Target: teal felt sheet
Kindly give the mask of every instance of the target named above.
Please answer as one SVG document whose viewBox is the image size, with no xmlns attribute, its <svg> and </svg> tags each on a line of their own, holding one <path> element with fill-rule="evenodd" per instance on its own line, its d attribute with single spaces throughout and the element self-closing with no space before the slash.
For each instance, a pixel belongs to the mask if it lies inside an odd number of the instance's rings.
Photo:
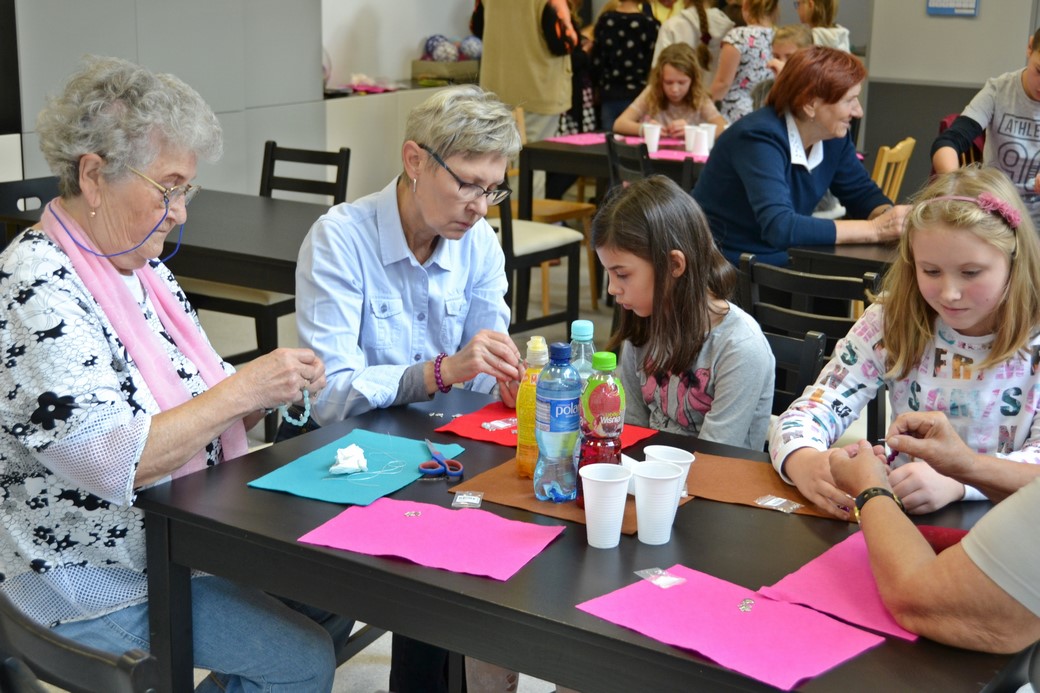
<svg viewBox="0 0 1040 693">
<path fill-rule="evenodd" d="M 420 478 L 419 464 L 432 458 L 424 441 L 356 429 L 347 435 L 249 483 L 251 487 L 284 492 L 303 497 L 336 503 L 366 506 Z M 337 451 L 353 443 L 357 444 L 365 453 L 368 471 L 345 475 L 330 475 L 329 468 L 335 463 Z M 465 448 L 456 444 L 436 443 L 437 449 L 449 459 L 463 453 Z"/>
</svg>

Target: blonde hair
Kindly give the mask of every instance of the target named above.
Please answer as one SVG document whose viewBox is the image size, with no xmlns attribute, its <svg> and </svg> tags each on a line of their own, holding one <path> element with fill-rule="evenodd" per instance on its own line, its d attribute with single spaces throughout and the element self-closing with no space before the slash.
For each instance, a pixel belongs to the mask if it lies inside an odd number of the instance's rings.
<svg viewBox="0 0 1040 693">
<path fill-rule="evenodd" d="M 792 43 L 800 49 L 813 45 L 813 38 L 811 28 L 803 24 L 791 24 L 780 26 L 775 29 L 773 40 L 773 44 L 786 41 Z"/>
<path fill-rule="evenodd" d="M 767 18 L 774 18 L 779 8 L 779 4 L 778 0 L 743 0 L 743 4 L 747 7 L 747 14 L 750 20 L 757 22 Z"/>
<path fill-rule="evenodd" d="M 839 6 L 839 0 L 813 0 L 814 4 L 812 14 L 810 18 L 810 25 L 813 27 L 833 27 L 835 24 Z"/>
<path fill-rule="evenodd" d="M 913 206 L 906 219 L 906 229 L 899 242 L 897 258 L 886 274 L 878 300 L 885 305 L 883 327 L 887 377 L 905 378 L 919 362 L 929 341 L 934 338 L 936 314 L 918 288 L 912 242 L 916 231 L 924 228 L 966 230 L 1008 256 L 1010 267 L 1004 298 L 996 309 L 996 329 L 992 346 L 986 358 L 977 368 L 987 368 L 1013 357 L 1025 348 L 1040 326 L 1040 245 L 1034 225 L 1013 184 L 999 169 L 971 166 L 938 176 L 912 199 Z M 1003 207 L 1019 214 L 1016 230 L 1002 212 L 985 209 L 980 204 L 979 195 L 996 197 Z"/>
<path fill-rule="evenodd" d="M 668 101 L 663 90 L 663 66 L 668 65 L 689 77 L 691 81 L 690 87 L 683 102 L 692 109 L 699 110 L 708 96 L 702 81 L 702 74 L 692 47 L 688 44 L 680 42 L 668 46 L 662 50 L 656 63 L 652 69 L 647 82 L 652 86 L 648 96 L 648 113 L 654 116 L 668 107 Z"/>
</svg>

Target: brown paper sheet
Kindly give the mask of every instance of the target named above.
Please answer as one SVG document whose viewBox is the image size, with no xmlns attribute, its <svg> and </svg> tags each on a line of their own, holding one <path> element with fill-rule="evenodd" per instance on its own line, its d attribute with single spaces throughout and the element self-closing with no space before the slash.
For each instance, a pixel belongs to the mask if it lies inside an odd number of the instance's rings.
<svg viewBox="0 0 1040 693">
<path fill-rule="evenodd" d="M 532 479 L 519 478 L 516 472 L 515 459 L 506 462 L 452 487 L 451 492 L 466 491 L 483 491 L 483 500 L 526 510 L 537 514 L 585 524 L 585 512 L 573 502 L 563 503 L 555 503 L 536 500 L 534 495 Z M 629 496 L 626 503 L 621 532 L 630 535 L 635 534 L 637 530 L 636 512 L 634 498 Z M 680 505 L 688 502 L 691 498 L 681 498 Z"/>
</svg>

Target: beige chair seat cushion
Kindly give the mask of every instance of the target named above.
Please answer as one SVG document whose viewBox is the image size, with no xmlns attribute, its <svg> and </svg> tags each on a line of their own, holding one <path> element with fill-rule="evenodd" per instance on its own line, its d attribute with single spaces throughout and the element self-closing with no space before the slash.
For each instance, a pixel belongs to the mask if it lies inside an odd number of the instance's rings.
<svg viewBox="0 0 1040 693">
<path fill-rule="evenodd" d="M 188 277 L 177 276 L 177 280 L 183 290 L 187 294 L 196 294 L 265 305 L 271 305 L 294 299 L 293 295 L 250 288 Z"/>
<path fill-rule="evenodd" d="M 567 227 L 524 220 L 512 220 L 514 255 L 519 256 L 527 255 L 563 246 L 575 242 L 581 242 L 585 236 L 581 233 Z M 488 219 L 489 224 L 496 228 L 500 225 L 497 219 Z"/>
</svg>

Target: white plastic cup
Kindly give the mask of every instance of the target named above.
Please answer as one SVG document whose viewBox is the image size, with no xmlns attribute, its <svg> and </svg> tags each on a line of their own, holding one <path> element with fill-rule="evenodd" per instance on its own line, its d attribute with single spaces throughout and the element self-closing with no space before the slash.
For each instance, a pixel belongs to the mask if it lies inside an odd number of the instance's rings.
<svg viewBox="0 0 1040 693">
<path fill-rule="evenodd" d="M 649 153 L 653 153 L 657 151 L 659 147 L 661 128 L 661 124 L 643 123 L 641 126 L 643 137 Z"/>
<path fill-rule="evenodd" d="M 706 133 L 707 143 L 707 147 L 709 154 L 714 144 L 716 133 L 716 125 L 709 123 L 701 124 L 698 127 Z"/>
<path fill-rule="evenodd" d="M 697 156 L 709 156 L 708 134 L 703 129 L 698 127 L 694 133 L 693 145 L 690 151 Z"/>
<path fill-rule="evenodd" d="M 635 499 L 639 542 L 653 545 L 661 545 L 669 542 L 677 505 L 677 494 L 682 471 L 679 466 L 668 462 L 647 462 L 636 465 L 634 472 L 636 485 Z"/>
<path fill-rule="evenodd" d="M 660 445 L 649 445 L 644 448 L 644 452 L 646 461 L 669 462 L 680 467 L 683 472 L 680 483 L 679 494 L 676 499 L 688 496 L 687 487 L 687 479 L 690 467 L 695 460 L 695 454 L 686 450 L 670 446 Z"/>
<path fill-rule="evenodd" d="M 616 547 L 619 542 L 625 507 L 628 484 L 633 472 L 621 465 L 597 463 L 581 467 L 579 471 L 582 481 L 588 543 L 592 548 L 607 549 Z"/>
<path fill-rule="evenodd" d="M 696 125 L 686 125 L 684 129 L 684 143 L 686 152 L 693 152 L 695 141 L 696 133 L 700 130 L 700 126 Z"/>
</svg>

